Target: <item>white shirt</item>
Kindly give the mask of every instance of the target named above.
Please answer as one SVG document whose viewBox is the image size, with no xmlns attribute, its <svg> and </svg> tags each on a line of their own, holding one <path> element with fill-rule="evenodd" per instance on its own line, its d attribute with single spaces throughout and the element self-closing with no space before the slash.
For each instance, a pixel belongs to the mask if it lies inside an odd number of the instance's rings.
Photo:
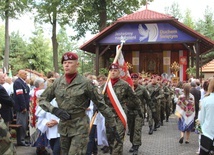
<svg viewBox="0 0 214 155">
<path fill-rule="evenodd" d="M 50 128 L 46 125 L 47 123 L 48 122 L 52 120 L 56 120 L 59 124 L 60 119 L 54 115 L 50 113 L 45 111 L 39 106 L 37 106 L 35 115 L 38 117 L 37 127 L 42 133 L 46 133 L 47 138 L 50 140 L 50 139 L 60 137 L 60 134 L 58 132 L 58 125 L 56 125 Z M 54 107 L 58 107 L 57 103 L 55 99 L 54 99 L 50 102 Z M 39 90 L 38 92 L 37 90 L 36 96 L 39 97 L 42 93 L 45 90 Z"/>
<path fill-rule="evenodd" d="M 5 82 L 2 86 L 4 87 L 7 92 L 9 96 L 13 93 L 13 85 L 8 84 L 10 83 Z"/>
<path fill-rule="evenodd" d="M 214 110 L 214 93 L 212 93 L 208 96 L 204 97 L 201 101 L 201 108 L 200 112 L 199 119 L 201 126 L 203 134 L 204 135 L 210 138 L 211 139 L 213 139 L 214 137 L 214 112 L 213 114 Z"/>
</svg>

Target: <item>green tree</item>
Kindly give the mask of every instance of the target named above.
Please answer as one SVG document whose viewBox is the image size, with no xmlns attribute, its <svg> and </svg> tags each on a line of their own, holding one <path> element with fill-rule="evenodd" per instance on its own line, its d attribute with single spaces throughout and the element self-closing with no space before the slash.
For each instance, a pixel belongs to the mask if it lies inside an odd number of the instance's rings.
<svg viewBox="0 0 214 155">
<path fill-rule="evenodd" d="M 18 70 L 27 68 L 28 62 L 25 58 L 26 53 L 28 53 L 27 46 L 28 44 L 19 33 L 20 32 L 12 32 L 10 38 L 10 55 L 9 64 L 11 68 L 13 75 L 15 75 L 16 74 Z"/>
<path fill-rule="evenodd" d="M 3 57 L 4 45 L 4 34 L 5 34 L 4 30 L 4 26 L 2 24 L 0 27 L 0 60 L 1 60 L 0 64 L 2 64 Z M 1 65 L 0 67 L 2 67 Z"/>
<path fill-rule="evenodd" d="M 171 6 L 167 7 L 165 7 L 165 11 L 167 15 L 168 14 L 178 19 L 178 20 L 182 20 L 183 16 L 182 18 L 182 13 L 180 11 L 180 7 L 178 3 L 174 2 L 173 2 Z"/>
<path fill-rule="evenodd" d="M 197 31 L 202 34 L 211 39 L 214 40 L 214 18 L 213 14 L 212 9 L 210 9 L 207 5 L 207 8 L 205 10 L 204 17 L 203 19 L 199 19 L 196 23 L 196 31 Z M 214 60 L 214 50 L 212 50 L 212 51 L 204 55 L 203 54 L 202 65 L 203 65 L 212 60 L 213 58 Z"/>
<path fill-rule="evenodd" d="M 53 56 L 53 61 L 54 69 L 57 73 L 59 71 L 58 60 L 58 49 L 57 32 L 57 24 L 60 24 L 60 26 L 63 26 L 69 23 L 72 15 L 74 11 L 75 6 L 78 6 L 78 1 L 71 2 L 71 0 L 47 0 L 43 1 L 33 0 L 31 4 L 32 4 L 32 9 L 36 9 L 36 12 L 35 21 L 41 23 L 39 24 L 47 23 L 52 25 L 52 35 L 51 40 L 52 38 Z"/>
<path fill-rule="evenodd" d="M 184 18 L 183 19 L 183 23 L 189 27 L 193 29 L 195 29 L 194 21 L 191 19 L 193 19 L 191 15 L 191 10 L 189 9 L 188 8 L 185 12 Z"/>
<path fill-rule="evenodd" d="M 4 61 L 3 66 L 7 69 L 8 69 L 9 61 L 9 18 L 16 18 L 24 12 L 24 11 L 27 7 L 27 0 L 1 0 L 0 3 L 0 15 L 1 19 L 4 19 L 5 23 L 5 46 L 4 57 Z"/>
<path fill-rule="evenodd" d="M 72 41 L 71 36 L 68 36 L 65 28 L 63 26 L 59 31 L 57 35 L 58 45 L 58 50 L 59 56 L 62 56 L 63 53 L 69 51 L 77 50 L 78 49 L 78 45 L 77 42 Z"/>
<path fill-rule="evenodd" d="M 16 74 L 18 70 L 22 69 L 26 69 L 26 68 L 38 71 L 39 72 L 47 73 L 48 71 L 53 70 L 53 67 L 51 61 L 52 56 L 50 40 L 45 38 L 44 37 L 43 32 L 41 28 L 37 28 L 37 29 L 34 33 L 33 31 L 33 36 L 29 38 L 30 39 L 26 42 L 23 38 L 19 33 L 20 32 L 12 32 L 11 35 L 10 43 L 11 47 L 10 57 L 10 61 L 9 63 L 12 70 L 14 76 Z"/>
<path fill-rule="evenodd" d="M 91 72 L 89 73 L 95 74 L 94 65 L 95 55 L 90 53 L 86 53 L 82 51 L 79 51 L 80 63 L 79 72 L 83 74 L 86 72 Z"/>
<path fill-rule="evenodd" d="M 212 10 L 207 6 L 206 10 L 205 8 L 204 19 L 198 19 L 200 20 L 196 22 L 196 31 L 197 31 L 209 38 L 213 40 L 214 40 L 214 18 Z"/>
<path fill-rule="evenodd" d="M 28 62 L 28 68 L 41 72 L 46 74 L 48 71 L 53 70 L 53 66 L 51 62 L 53 56 L 51 50 L 51 44 L 49 39 L 44 38 L 44 33 L 42 29 L 40 28 L 35 28 L 38 29 L 34 32 L 33 33 L 33 37 L 29 38 L 30 42 L 28 45 L 28 53 L 24 56 L 26 61 Z"/>
<path fill-rule="evenodd" d="M 76 9 L 76 15 L 78 16 L 73 16 L 73 20 L 75 20 L 74 24 L 72 25 L 75 30 L 77 33 L 75 37 L 76 38 L 78 39 L 84 36 L 86 36 L 85 35 L 87 31 L 91 31 L 92 34 L 95 34 L 101 31 L 118 18 L 121 17 L 126 14 L 129 14 L 135 11 L 148 2 L 154 1 L 152 0 L 114 0 L 116 1 L 108 0 L 81 0 L 83 1 L 79 1 L 79 5 Z M 110 21 L 112 22 L 107 22 Z"/>
</svg>

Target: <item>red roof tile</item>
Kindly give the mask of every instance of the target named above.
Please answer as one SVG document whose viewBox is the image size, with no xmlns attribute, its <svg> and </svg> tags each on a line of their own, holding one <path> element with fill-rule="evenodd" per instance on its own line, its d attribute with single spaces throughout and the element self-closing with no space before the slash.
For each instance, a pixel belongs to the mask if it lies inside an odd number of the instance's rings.
<svg viewBox="0 0 214 155">
<path fill-rule="evenodd" d="M 170 19 L 174 19 L 174 17 L 172 17 L 172 16 L 160 13 L 146 9 L 147 10 L 144 10 L 138 11 L 128 15 L 124 16 L 120 18 L 119 17 L 117 21 L 136 21 L 151 20 L 157 20 Z"/>
<path fill-rule="evenodd" d="M 214 49 L 214 41 L 204 36 L 192 29 L 185 25 L 181 23 L 175 18 L 172 16 L 160 13 L 150 10 L 147 9 L 145 10 L 138 11 L 128 15 L 122 17 L 117 19 L 113 24 L 109 26 L 82 45 L 80 47 L 81 50 L 90 51 L 94 51 L 93 54 L 95 52 L 95 48 L 94 44 L 100 39 L 107 35 L 116 29 L 116 28 L 122 26 L 120 25 L 126 23 L 143 22 L 147 22 L 145 23 L 154 22 L 167 22 L 181 29 L 192 36 L 197 38 L 201 40 L 201 53 L 209 52 L 209 51 Z"/>
</svg>

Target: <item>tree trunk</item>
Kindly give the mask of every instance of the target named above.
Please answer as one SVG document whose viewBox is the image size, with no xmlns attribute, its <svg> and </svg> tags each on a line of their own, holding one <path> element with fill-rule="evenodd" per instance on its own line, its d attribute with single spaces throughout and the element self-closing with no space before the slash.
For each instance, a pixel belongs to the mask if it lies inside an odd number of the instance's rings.
<svg viewBox="0 0 214 155">
<path fill-rule="evenodd" d="M 59 73 L 58 60 L 58 44 L 56 36 L 56 27 L 57 21 L 56 23 L 57 19 L 57 16 L 56 9 L 53 13 L 53 17 L 52 30 L 52 39 L 53 55 L 53 59 L 54 71 L 58 73 Z"/>
<path fill-rule="evenodd" d="M 9 10 L 8 12 L 9 6 L 9 2 L 10 4 L 9 0 L 6 0 L 6 6 L 4 7 L 6 7 L 5 11 L 6 9 L 5 14 L 5 48 L 4 57 L 3 69 L 4 71 L 4 67 L 8 73 L 9 59 Z"/>
<path fill-rule="evenodd" d="M 107 23 L 106 25 L 107 17 L 106 4 L 106 0 L 101 0 L 101 7 L 99 15 L 100 21 L 99 29 L 100 33 L 105 27 L 106 29 Z"/>
</svg>

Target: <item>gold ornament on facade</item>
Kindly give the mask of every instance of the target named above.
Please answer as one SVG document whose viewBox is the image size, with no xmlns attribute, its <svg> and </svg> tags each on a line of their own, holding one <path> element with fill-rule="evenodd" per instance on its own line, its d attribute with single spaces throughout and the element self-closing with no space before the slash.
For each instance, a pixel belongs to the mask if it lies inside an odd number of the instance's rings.
<svg viewBox="0 0 214 155">
<path fill-rule="evenodd" d="M 131 63 L 127 62 L 126 63 L 129 71 L 130 70 L 134 67 L 133 66 Z"/>
<path fill-rule="evenodd" d="M 144 70 L 140 73 L 141 77 L 146 78 L 151 76 L 151 73 L 145 72 Z"/>
<path fill-rule="evenodd" d="M 171 64 L 170 70 L 171 68 L 171 72 L 175 73 L 175 74 L 177 78 L 177 74 L 180 69 L 180 68 L 179 64 L 175 61 Z"/>
</svg>

